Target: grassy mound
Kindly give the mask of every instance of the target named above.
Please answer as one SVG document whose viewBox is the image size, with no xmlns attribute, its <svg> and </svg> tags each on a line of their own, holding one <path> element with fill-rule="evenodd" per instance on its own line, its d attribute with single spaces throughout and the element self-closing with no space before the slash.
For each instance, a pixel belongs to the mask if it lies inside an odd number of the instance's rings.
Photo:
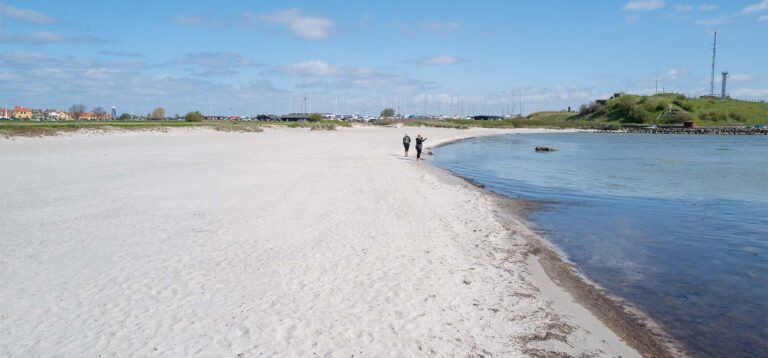
<svg viewBox="0 0 768 358">
<path fill-rule="evenodd" d="M 713 126 L 738 126 L 762 124 L 768 123 L 768 103 L 750 102 L 730 99 L 708 98 L 689 98 L 680 94 L 663 93 L 650 96 L 625 95 L 607 100 L 604 104 L 592 103 L 581 106 L 581 113 L 572 119 L 622 123 L 653 124 L 677 124 L 691 120 L 700 125 Z"/>
</svg>

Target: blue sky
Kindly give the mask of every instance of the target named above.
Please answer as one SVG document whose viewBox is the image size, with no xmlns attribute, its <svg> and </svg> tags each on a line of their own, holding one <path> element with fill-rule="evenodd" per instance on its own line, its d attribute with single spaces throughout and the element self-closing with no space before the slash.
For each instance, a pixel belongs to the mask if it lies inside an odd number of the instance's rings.
<svg viewBox="0 0 768 358">
<path fill-rule="evenodd" d="M 649 0 L 597 1 L 455 1 L 429 2 L 392 0 L 385 2 L 327 0 L 323 1 L 95 1 L 22 0 L 0 2 L 0 104 L 65 109 L 74 103 L 85 103 L 89 108 L 117 106 L 119 112 L 145 113 L 161 105 L 171 114 L 197 110 L 207 113 L 244 115 L 301 111 L 304 96 L 314 111 L 376 114 L 387 105 L 406 113 L 486 113 L 519 112 L 522 95 L 522 112 L 573 107 L 616 92 L 653 93 L 657 77 L 660 89 L 698 95 L 709 93 L 712 35 L 718 30 L 717 72 L 729 70 L 729 94 L 742 98 L 768 98 L 768 0 L 698 1 Z"/>
</svg>

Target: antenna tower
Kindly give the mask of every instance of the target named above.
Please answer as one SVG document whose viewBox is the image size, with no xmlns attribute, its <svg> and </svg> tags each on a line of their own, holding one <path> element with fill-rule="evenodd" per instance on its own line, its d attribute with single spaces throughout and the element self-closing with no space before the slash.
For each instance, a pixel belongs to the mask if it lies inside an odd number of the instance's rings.
<svg viewBox="0 0 768 358">
<path fill-rule="evenodd" d="M 726 89 L 726 85 L 728 74 L 729 74 L 728 71 L 724 71 L 720 74 L 722 74 L 722 81 L 721 98 L 725 99 L 726 97 L 727 99 Z"/>
<path fill-rule="evenodd" d="M 710 92 L 710 96 L 714 96 L 714 88 L 715 66 L 716 47 L 717 41 L 717 33 L 715 30 L 714 35 L 714 37 L 712 51 L 712 60 L 711 75 Z"/>
</svg>

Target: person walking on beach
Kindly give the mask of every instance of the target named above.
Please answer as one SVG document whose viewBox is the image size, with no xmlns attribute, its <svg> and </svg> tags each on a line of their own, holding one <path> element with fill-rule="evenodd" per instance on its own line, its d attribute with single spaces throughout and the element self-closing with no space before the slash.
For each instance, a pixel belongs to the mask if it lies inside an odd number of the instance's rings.
<svg viewBox="0 0 768 358">
<path fill-rule="evenodd" d="M 428 139 L 420 136 L 422 135 L 418 134 L 416 140 L 417 162 L 419 160 L 421 160 L 421 158 L 420 158 L 423 146 L 423 142 L 424 142 Z"/>
<path fill-rule="evenodd" d="M 411 138 L 406 134 L 403 138 L 403 144 L 405 151 L 405 157 L 407 157 L 411 141 Z"/>
</svg>

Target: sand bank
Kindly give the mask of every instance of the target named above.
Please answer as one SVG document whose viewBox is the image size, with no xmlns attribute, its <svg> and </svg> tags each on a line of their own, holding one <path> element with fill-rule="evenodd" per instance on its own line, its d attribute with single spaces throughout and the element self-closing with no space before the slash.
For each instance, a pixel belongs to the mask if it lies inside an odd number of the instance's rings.
<svg viewBox="0 0 768 358">
<path fill-rule="evenodd" d="M 173 130 L 167 133 L 143 132 L 0 140 L 0 276 L 0 356 L 74 355 L 253 356 L 353 356 L 553 356 L 639 356 L 636 352 L 550 280 L 530 257 L 522 224 L 499 221 L 495 199 L 469 184 L 403 156 L 399 140 L 405 132 L 427 136 L 430 144 L 471 136 L 512 132 L 476 129 L 462 131 L 432 128 L 358 128 L 315 133 L 304 129 L 278 129 L 260 133 L 222 133 L 209 130 Z"/>
</svg>

